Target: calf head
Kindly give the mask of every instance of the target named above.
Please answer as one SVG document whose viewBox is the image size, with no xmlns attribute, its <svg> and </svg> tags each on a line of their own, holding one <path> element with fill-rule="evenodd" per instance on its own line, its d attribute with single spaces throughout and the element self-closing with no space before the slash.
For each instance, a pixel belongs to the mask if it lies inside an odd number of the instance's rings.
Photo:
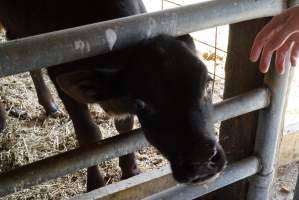
<svg viewBox="0 0 299 200">
<path fill-rule="evenodd" d="M 206 67 L 195 55 L 186 43 L 179 41 L 175 38 L 168 36 L 162 35 L 149 40 L 132 48 L 115 53 L 110 59 L 114 60 L 118 60 L 118 64 L 112 64 L 122 66 L 117 68 L 101 69 L 100 59 L 98 68 L 94 67 L 79 71 L 65 74 L 58 77 L 58 82 L 65 92 L 79 101 L 87 103 L 92 103 L 105 100 L 109 98 L 128 98 L 130 101 L 127 112 L 136 114 L 138 117 L 146 137 L 152 145 L 156 147 L 170 162 L 174 177 L 178 182 L 194 182 L 206 180 L 216 175 L 225 167 L 226 159 L 223 151 L 217 140 L 212 119 L 212 102 L 205 96 L 206 84 L 208 76 Z"/>
</svg>

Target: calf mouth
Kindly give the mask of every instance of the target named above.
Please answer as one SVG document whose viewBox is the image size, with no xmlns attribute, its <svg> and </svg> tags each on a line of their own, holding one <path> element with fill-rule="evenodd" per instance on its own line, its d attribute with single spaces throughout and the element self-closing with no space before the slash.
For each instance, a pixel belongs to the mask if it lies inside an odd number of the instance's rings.
<svg viewBox="0 0 299 200">
<path fill-rule="evenodd" d="M 177 182 L 189 185 L 192 185 L 205 184 L 209 182 L 213 181 L 219 177 L 223 172 L 226 166 L 226 163 L 221 169 L 213 172 L 203 174 L 201 173 L 195 173 L 191 176 L 186 174 L 187 175 L 176 176 L 178 175 L 173 174 L 174 176 L 174 178 Z"/>
<path fill-rule="evenodd" d="M 207 175 L 203 177 L 196 178 L 189 183 L 186 184 L 195 185 L 199 185 L 208 183 L 213 181 L 219 177 L 222 173 L 223 172 L 218 172 L 220 173 Z"/>
<path fill-rule="evenodd" d="M 226 162 L 223 167 L 215 174 L 216 173 L 210 174 L 209 174 L 202 176 L 202 175 L 194 178 L 191 182 L 187 183 L 188 184 L 196 185 L 201 184 L 205 184 L 209 182 L 211 182 L 218 178 L 223 172 L 224 169 L 226 168 L 227 164 Z"/>
</svg>

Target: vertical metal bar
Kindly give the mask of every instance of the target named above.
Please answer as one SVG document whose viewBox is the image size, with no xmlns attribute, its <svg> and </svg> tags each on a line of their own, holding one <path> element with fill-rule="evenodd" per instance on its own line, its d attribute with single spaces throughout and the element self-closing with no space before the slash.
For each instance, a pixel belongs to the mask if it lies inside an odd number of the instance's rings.
<svg viewBox="0 0 299 200">
<path fill-rule="evenodd" d="M 260 111 L 259 114 L 257 133 L 255 145 L 255 154 L 261 157 L 262 169 L 260 173 L 253 177 L 250 183 L 248 194 L 248 200 L 266 200 L 270 199 L 270 188 L 271 188 L 274 176 L 275 165 L 277 156 L 279 143 L 282 131 L 282 126 L 284 106 L 286 102 L 287 97 L 288 85 L 288 81 L 290 69 L 289 57 L 288 55 L 284 65 L 286 69 L 284 75 L 276 75 L 273 61 L 270 67 L 270 71 L 265 75 L 264 83 L 271 89 L 272 93 L 271 105 L 266 109 Z"/>
<path fill-rule="evenodd" d="M 298 175 L 295 189 L 294 193 L 294 197 L 293 200 L 299 200 L 299 172 Z"/>
<path fill-rule="evenodd" d="M 215 38 L 214 45 L 215 45 L 214 48 L 214 52 L 215 58 L 214 63 L 213 76 L 212 91 L 212 96 L 214 93 L 215 84 L 216 78 L 216 73 L 217 57 L 217 48 L 216 50 L 217 46 L 217 44 L 218 36 L 217 38 L 218 34 L 218 28 L 216 25 L 215 29 L 215 33 L 214 40 Z"/>
<path fill-rule="evenodd" d="M 299 172 L 298 174 L 296 184 L 294 193 L 294 197 L 293 200 L 299 200 Z M 299 0 L 289 0 L 288 3 L 288 7 L 291 7 L 299 4 Z"/>
<path fill-rule="evenodd" d="M 275 167 L 277 159 L 280 138 L 282 134 L 283 124 L 282 125 L 283 119 L 284 110 L 287 98 L 289 83 L 290 79 L 289 78 L 291 73 L 290 70 L 289 53 L 285 60 L 285 74 L 282 76 L 277 75 L 275 72 L 274 62 L 272 62 L 269 73 L 265 77 L 265 84 L 267 84 L 272 92 L 272 96 L 271 103 L 270 107 L 264 110 L 260 111 L 259 118 L 259 122 L 257 132 L 255 148 L 255 153 L 260 156 L 262 164 L 262 171 L 258 174 L 251 180 L 248 192 L 248 200 L 267 200 L 271 198 L 271 187 L 273 183 Z M 298 1 L 292 0 L 288 2 L 288 7 L 295 5 Z"/>
<path fill-rule="evenodd" d="M 296 186 L 295 187 L 293 200 L 299 200 L 299 172 L 297 176 Z"/>
</svg>

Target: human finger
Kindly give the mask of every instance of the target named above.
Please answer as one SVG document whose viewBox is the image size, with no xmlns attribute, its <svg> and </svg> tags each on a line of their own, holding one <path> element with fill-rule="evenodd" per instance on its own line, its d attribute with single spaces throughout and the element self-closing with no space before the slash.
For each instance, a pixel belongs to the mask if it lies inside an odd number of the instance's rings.
<svg viewBox="0 0 299 200">
<path fill-rule="evenodd" d="M 283 74 L 284 72 L 284 64 L 285 58 L 287 54 L 287 53 L 291 46 L 293 41 L 292 40 L 290 37 L 278 50 L 277 48 L 275 62 L 275 67 L 278 74 Z"/>
<path fill-rule="evenodd" d="M 273 52 L 282 46 L 286 41 L 294 32 L 294 31 L 288 28 L 287 28 L 282 31 L 277 32 L 265 45 L 262 52 L 260 63 L 260 69 L 262 73 L 266 73 L 268 70 Z"/>
<path fill-rule="evenodd" d="M 299 44 L 298 42 L 294 42 L 294 44 L 293 44 L 290 56 L 291 65 L 294 66 L 298 65 L 297 64 L 297 60 L 299 55 Z"/>
<path fill-rule="evenodd" d="M 265 45 L 275 33 L 280 31 L 281 30 L 283 26 L 280 19 L 276 20 L 275 16 L 268 24 L 266 24 L 264 28 L 259 32 L 255 38 L 251 49 L 250 58 L 251 61 L 256 62 L 258 59 L 261 53 L 263 48 Z"/>
</svg>

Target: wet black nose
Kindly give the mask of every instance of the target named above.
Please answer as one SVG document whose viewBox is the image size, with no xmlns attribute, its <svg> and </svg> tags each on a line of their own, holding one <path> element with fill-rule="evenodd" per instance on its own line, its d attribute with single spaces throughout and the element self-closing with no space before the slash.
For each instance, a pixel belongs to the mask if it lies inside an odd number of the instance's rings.
<svg viewBox="0 0 299 200">
<path fill-rule="evenodd" d="M 204 181 L 213 177 L 224 169 L 226 165 L 226 157 L 223 150 L 220 146 L 217 146 L 216 151 L 207 161 L 203 162 L 194 162 L 182 163 L 178 164 L 174 163 L 172 165 L 173 175 L 175 179 L 179 182 L 186 183 L 190 183 Z"/>
<path fill-rule="evenodd" d="M 213 156 L 210 157 L 208 162 L 207 163 L 207 168 L 212 169 L 217 169 L 217 171 L 222 171 L 226 164 L 226 157 L 223 150 L 221 146 L 217 146 L 216 151 Z"/>
</svg>

